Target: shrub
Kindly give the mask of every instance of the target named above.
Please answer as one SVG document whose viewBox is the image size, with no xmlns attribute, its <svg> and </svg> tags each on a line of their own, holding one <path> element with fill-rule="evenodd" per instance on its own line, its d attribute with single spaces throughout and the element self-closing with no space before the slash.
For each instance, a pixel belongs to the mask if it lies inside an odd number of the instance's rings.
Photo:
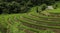
<svg viewBox="0 0 60 33">
<path fill-rule="evenodd" d="M 46 4 L 42 4 L 41 8 L 42 10 L 42 11 L 46 9 L 47 5 Z"/>
<path fill-rule="evenodd" d="M 38 11 L 39 13 L 45 10 L 47 6 L 46 4 L 42 4 L 41 6 L 38 6 Z"/>
</svg>

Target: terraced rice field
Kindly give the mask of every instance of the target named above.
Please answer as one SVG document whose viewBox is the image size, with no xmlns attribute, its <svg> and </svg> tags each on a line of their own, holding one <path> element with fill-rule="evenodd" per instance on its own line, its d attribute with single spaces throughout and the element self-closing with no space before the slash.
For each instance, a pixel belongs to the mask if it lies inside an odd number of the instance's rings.
<svg viewBox="0 0 60 33">
<path fill-rule="evenodd" d="M 50 17 L 46 17 L 48 16 L 43 17 L 45 16 L 41 17 L 38 13 L 38 15 L 30 14 L 28 17 L 27 15 L 22 17 L 21 20 L 22 21 L 23 20 L 28 23 L 27 24 L 29 27 L 29 23 L 33 25 L 30 26 L 32 26 L 34 29 L 33 24 L 36 28 L 35 29 L 37 28 L 38 29 L 42 30 L 41 29 L 43 30 L 50 29 L 56 32 L 57 31 L 59 30 L 60 31 L 60 19 L 59 21 L 60 17 L 55 17 L 57 16 L 53 17 L 52 16 Z M 25 24 L 24 23 L 24 25 L 25 25 Z M 60 32 L 59 32 L 59 33 L 60 33 Z"/>
<path fill-rule="evenodd" d="M 4 15 L 0 15 L 0 33 L 60 33 L 60 13 L 57 13 L 53 11 L 54 12 L 51 11 L 47 13 L 50 13 L 50 15 L 48 15 L 41 13 L 37 13 L 33 11 L 37 11 L 34 9 L 36 8 L 32 9 L 33 12 L 21 14 L 16 14 Z M 30 9 L 30 11 L 31 11 L 31 10 Z M 49 10 L 48 9 L 48 11 L 49 11 Z M 52 13 L 51 14 L 51 12 L 52 12 Z"/>
<path fill-rule="evenodd" d="M 1 33 L 60 33 L 60 17 L 58 16 L 52 17 L 54 16 L 47 16 L 42 14 L 34 13 L 36 14 L 32 13 L 28 13 L 30 14 L 24 13 L 26 14 L 19 14 L 7 15 L 3 15 L 5 16 L 0 15 L 0 29 Z"/>
</svg>

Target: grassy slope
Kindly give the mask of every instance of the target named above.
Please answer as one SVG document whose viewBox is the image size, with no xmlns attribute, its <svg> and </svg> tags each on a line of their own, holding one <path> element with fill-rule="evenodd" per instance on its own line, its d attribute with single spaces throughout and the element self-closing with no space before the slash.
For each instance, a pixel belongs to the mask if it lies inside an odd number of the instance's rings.
<svg viewBox="0 0 60 33">
<path fill-rule="evenodd" d="M 31 12 L 30 13 L 24 13 L 24 14 L 10 14 L 10 15 L 0 15 L 0 25 L 1 27 L 0 28 L 1 30 L 0 31 L 1 31 L 1 33 L 5 33 L 6 31 L 11 33 L 26 33 L 23 31 L 23 28 L 25 28 L 25 29 L 33 30 L 33 28 L 30 28 L 22 25 L 20 19 L 22 18 L 22 16 L 25 16 L 29 14 L 39 15 L 36 13 L 36 7 L 33 7 L 32 10 L 30 10 Z M 50 31 L 51 32 L 50 30 L 47 30 L 45 31 L 44 30 L 42 31 L 42 30 L 38 30 L 41 31 L 40 33 L 42 32 L 42 33 L 49 33 L 47 31 Z M 7 29 L 5 32 L 3 31 L 4 29 Z M 52 12 L 56 13 L 53 10 Z M 58 13 L 57 10 L 55 10 Z M 27 14 L 25 15 L 25 14 Z M 22 28 L 22 27 L 24 27 Z M 58 10 L 59 10 L 59 9 Z M 60 12 L 60 11 L 59 12 Z M 23 21 L 24 21 L 24 20 Z M 22 28 L 22 29 L 21 28 Z M 3 29 L 3 30 L 2 29 Z M 35 30 L 35 29 L 34 29 Z M 52 33 L 53 33 L 53 32 Z"/>
<path fill-rule="evenodd" d="M 48 11 L 50 13 L 60 13 L 60 9 L 58 8 L 59 9 L 49 10 L 45 10 Z"/>
<path fill-rule="evenodd" d="M 6 33 L 9 32 L 9 33 L 22 33 L 23 31 L 18 30 L 20 29 L 19 27 L 20 27 L 21 23 L 20 23 L 19 18 L 20 18 L 20 14 L 11 14 L 11 15 L 0 15 L 0 25 L 1 27 L 0 28 L 1 30 L 0 31 L 2 31 L 2 33 L 5 33 L 6 32 Z M 7 30 L 5 30 L 5 32 L 3 31 L 4 29 L 7 29 Z M 17 31 L 20 31 L 20 32 Z M 3 29 L 3 30 L 2 29 Z M 7 32 L 6 31 L 7 31 Z"/>
<path fill-rule="evenodd" d="M 1 25 L 0 26 L 2 26 L 0 29 L 2 28 L 3 30 L 5 27 L 7 30 L 10 30 L 10 31 L 6 31 L 11 33 L 26 33 L 23 30 L 18 30 L 22 28 L 20 26 L 23 26 L 25 29 L 27 28 L 30 29 L 30 28 L 27 27 L 24 27 L 23 25 L 21 25 L 21 23 L 20 23 L 19 18 L 21 18 L 22 15 L 24 15 L 24 14 L 22 14 L 20 15 L 20 14 L 11 14 L 11 15 L 0 15 L 1 17 L 0 17 L 0 23 Z M 4 31 L 2 31 L 2 33 L 6 33 Z M 50 30 L 46 30 L 46 32 Z M 42 32 L 41 29 L 40 32 Z M 44 30 L 43 31 L 45 32 Z M 17 32 L 20 31 L 20 32 Z M 10 28 L 8 29 L 8 28 Z M 19 25 L 20 25 L 20 26 Z M 4 28 L 3 27 L 4 27 Z M 17 28 L 18 27 L 18 28 Z"/>
</svg>

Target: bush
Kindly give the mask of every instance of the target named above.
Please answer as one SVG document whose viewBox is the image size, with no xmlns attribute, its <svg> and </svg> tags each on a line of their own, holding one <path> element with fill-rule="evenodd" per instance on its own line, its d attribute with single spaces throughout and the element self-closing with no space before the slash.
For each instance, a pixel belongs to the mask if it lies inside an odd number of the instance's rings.
<svg viewBox="0 0 60 33">
<path fill-rule="evenodd" d="M 47 6 L 46 4 L 42 4 L 41 6 L 38 6 L 38 11 L 39 13 L 45 10 Z"/>
<path fill-rule="evenodd" d="M 46 4 L 42 4 L 40 7 L 40 8 L 42 11 L 46 9 L 47 5 Z"/>
<path fill-rule="evenodd" d="M 21 4 L 15 1 L 9 2 L 7 2 L 3 1 L 5 2 L 0 2 L 0 14 L 3 14 L 1 13 L 6 14 L 17 13 L 23 13 L 28 11 L 30 7 L 29 6 L 25 4 L 26 5 L 21 5 Z M 24 9 L 21 9 L 22 8 Z"/>
<path fill-rule="evenodd" d="M 22 13 L 27 12 L 29 8 L 28 7 L 28 6 L 19 5 L 21 4 L 14 1 L 10 2 L 9 3 L 7 2 L 1 2 L 0 5 L 0 15 L 1 13 L 6 14 L 17 13 Z"/>
<path fill-rule="evenodd" d="M 41 8 L 43 12 L 46 8 L 48 6 L 46 4 L 42 4 Z"/>
</svg>

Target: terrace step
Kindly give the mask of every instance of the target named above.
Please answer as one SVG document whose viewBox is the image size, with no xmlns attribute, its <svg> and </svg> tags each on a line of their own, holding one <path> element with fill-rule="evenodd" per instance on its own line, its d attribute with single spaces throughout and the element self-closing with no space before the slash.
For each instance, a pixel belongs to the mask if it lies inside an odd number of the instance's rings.
<svg viewBox="0 0 60 33">
<path fill-rule="evenodd" d="M 40 30 L 45 30 L 49 28 L 40 27 L 35 25 L 33 25 L 26 23 L 23 22 L 22 24 L 25 26 L 27 26 L 31 28 L 34 28 Z"/>
<path fill-rule="evenodd" d="M 30 15 L 26 16 L 28 15 L 24 16 L 25 17 L 31 19 L 40 19 L 38 20 L 43 21 L 54 22 L 60 22 L 60 20 L 59 19 L 55 19 L 45 18 L 38 17 Z"/>
<path fill-rule="evenodd" d="M 22 22 L 29 24 L 38 26 L 42 27 L 46 28 L 44 27 L 56 29 L 60 29 L 60 26 L 50 26 L 42 24 L 38 24 L 27 21 L 19 20 Z"/>
<path fill-rule="evenodd" d="M 60 19 L 60 17 L 50 16 L 45 16 L 40 14 L 34 15 L 36 14 L 30 14 L 30 16 L 34 16 L 42 18 L 46 18 L 57 19 L 57 18 Z"/>
<path fill-rule="evenodd" d="M 42 20 L 38 20 L 39 18 L 37 20 L 35 16 L 35 18 L 31 16 L 32 17 L 25 15 L 27 16 L 22 16 L 23 18 L 21 19 L 26 20 L 29 22 L 30 20 L 30 22 L 39 23 L 37 24 L 41 23 L 39 24 L 44 23 L 49 24 L 54 26 L 57 25 L 55 26 L 60 26 L 60 22 L 52 21 L 48 21 Z"/>
<path fill-rule="evenodd" d="M 56 23 L 54 22 L 53 24 L 52 22 L 47 22 L 47 21 L 38 21 L 38 20 L 32 20 L 32 19 L 25 18 L 23 17 L 23 20 L 29 21 L 28 22 L 36 23 L 36 24 L 45 24 L 45 25 L 49 25 L 49 26 L 60 26 L 60 24 L 59 24 L 60 22 L 59 23 Z M 55 24 L 54 24 L 55 23 Z"/>
</svg>

